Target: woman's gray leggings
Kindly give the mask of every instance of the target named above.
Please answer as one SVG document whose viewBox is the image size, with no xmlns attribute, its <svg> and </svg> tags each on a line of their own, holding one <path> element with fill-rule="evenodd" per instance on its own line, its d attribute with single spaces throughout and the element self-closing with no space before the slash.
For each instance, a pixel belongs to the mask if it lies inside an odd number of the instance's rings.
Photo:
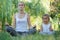
<svg viewBox="0 0 60 40">
<path fill-rule="evenodd" d="M 6 30 L 9 34 L 10 32 L 10 35 L 15 36 L 17 36 L 17 33 L 21 35 L 26 34 L 35 34 L 36 33 L 36 29 L 34 28 L 31 29 L 27 32 L 16 32 L 12 27 L 8 26 L 6 26 Z"/>
</svg>

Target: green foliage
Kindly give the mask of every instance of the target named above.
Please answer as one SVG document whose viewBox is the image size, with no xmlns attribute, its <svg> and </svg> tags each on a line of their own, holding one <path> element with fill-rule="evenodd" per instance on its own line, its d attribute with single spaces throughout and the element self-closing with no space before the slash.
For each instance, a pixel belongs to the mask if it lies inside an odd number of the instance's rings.
<svg viewBox="0 0 60 40">
<path fill-rule="evenodd" d="M 2 24 L 2 30 L 4 30 L 5 26 L 4 28 L 5 22 L 8 22 L 9 24 L 10 26 L 12 22 L 12 15 L 16 13 L 14 12 L 17 12 L 18 0 L 3 0 L 5 1 L 1 0 L 0 1 L 0 21 Z M 39 1 L 41 0 L 31 0 L 31 2 L 24 2 L 26 5 L 25 9 L 27 13 L 28 12 L 31 16 L 37 17 L 38 16 L 42 16 L 43 13 L 44 15 L 45 8 L 43 7 L 41 2 Z M 44 11 L 43 12 L 43 10 L 44 10 Z"/>
<path fill-rule="evenodd" d="M 6 32 L 0 32 L 0 40 L 12 40 L 11 36 Z"/>
<path fill-rule="evenodd" d="M 55 1 L 51 2 L 51 7 L 54 7 L 52 8 L 53 10 L 52 9 L 50 13 L 52 18 L 52 15 L 54 19 L 55 18 L 57 14 L 57 18 L 60 13 L 60 0 L 53 0 Z"/>
<path fill-rule="evenodd" d="M 7 22 L 8 22 L 10 26 L 12 22 L 12 16 L 16 9 L 17 3 L 18 0 L 17 1 L 15 0 L 0 0 L 0 6 L 1 4 L 0 9 L 0 21 L 2 24 L 2 30 L 4 30 L 5 26 L 4 27 L 6 21 Z"/>
<path fill-rule="evenodd" d="M 57 17 L 60 18 L 60 14 L 58 14 Z"/>
<path fill-rule="evenodd" d="M 32 1 L 34 0 L 31 1 L 33 2 L 26 2 L 26 6 L 25 9 L 31 16 L 37 16 L 35 17 L 40 16 L 43 14 L 44 14 L 45 10 L 45 9 L 42 4 L 43 3 L 39 3 L 42 1 L 38 0 Z M 44 10 L 44 11 L 43 12 L 43 10 Z"/>
</svg>

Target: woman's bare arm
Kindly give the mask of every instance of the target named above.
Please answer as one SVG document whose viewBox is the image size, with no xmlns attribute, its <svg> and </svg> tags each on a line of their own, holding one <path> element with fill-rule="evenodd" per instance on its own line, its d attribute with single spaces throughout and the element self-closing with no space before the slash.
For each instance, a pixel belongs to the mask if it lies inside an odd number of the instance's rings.
<svg viewBox="0 0 60 40">
<path fill-rule="evenodd" d="M 29 28 L 30 30 L 31 24 L 30 19 L 30 15 L 29 14 L 27 19 Z"/>
<path fill-rule="evenodd" d="M 16 25 L 16 21 L 15 16 L 17 15 L 13 15 L 12 25 L 12 29 L 13 27 L 15 30 Z"/>
</svg>

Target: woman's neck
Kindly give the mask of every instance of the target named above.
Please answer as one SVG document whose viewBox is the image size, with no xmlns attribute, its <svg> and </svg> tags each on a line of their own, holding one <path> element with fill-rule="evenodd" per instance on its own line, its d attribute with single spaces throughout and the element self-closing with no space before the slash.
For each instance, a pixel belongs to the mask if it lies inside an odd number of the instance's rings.
<svg viewBox="0 0 60 40">
<path fill-rule="evenodd" d="M 24 11 L 19 11 L 20 14 L 24 14 Z"/>
</svg>

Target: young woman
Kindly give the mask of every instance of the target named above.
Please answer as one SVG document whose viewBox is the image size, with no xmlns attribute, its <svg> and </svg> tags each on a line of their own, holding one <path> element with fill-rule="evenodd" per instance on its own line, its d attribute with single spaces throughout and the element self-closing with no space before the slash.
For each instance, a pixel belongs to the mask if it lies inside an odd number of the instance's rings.
<svg viewBox="0 0 60 40">
<path fill-rule="evenodd" d="M 18 32 L 20 34 L 28 33 L 29 29 L 28 31 L 28 27 L 30 29 L 31 24 L 30 21 L 30 17 L 25 11 L 24 13 L 24 9 L 25 5 L 24 2 L 19 2 L 18 5 L 18 11 L 14 16 L 13 27 L 15 27 L 16 32 Z"/>
<path fill-rule="evenodd" d="M 18 12 L 14 15 L 12 23 L 13 23 L 12 27 L 10 27 L 7 23 L 6 26 L 6 31 L 12 35 L 15 36 L 17 33 L 21 35 L 29 34 L 33 34 L 37 32 L 36 31 L 35 27 L 32 27 L 30 21 L 30 17 L 25 11 L 24 13 L 24 9 L 25 5 L 24 2 L 19 2 L 18 5 Z"/>
<path fill-rule="evenodd" d="M 52 24 L 50 22 L 50 18 L 48 14 L 44 14 L 42 18 L 42 22 L 43 20 L 41 27 L 40 33 L 43 34 L 52 34 L 53 33 Z"/>
</svg>

